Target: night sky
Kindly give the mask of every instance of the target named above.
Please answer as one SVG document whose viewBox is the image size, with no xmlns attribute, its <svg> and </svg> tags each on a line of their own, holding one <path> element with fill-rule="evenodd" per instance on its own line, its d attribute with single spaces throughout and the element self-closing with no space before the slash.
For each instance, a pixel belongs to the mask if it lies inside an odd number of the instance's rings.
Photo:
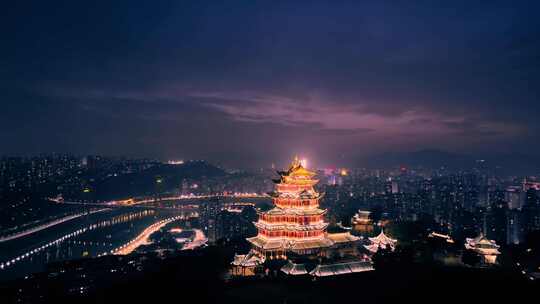
<svg viewBox="0 0 540 304">
<path fill-rule="evenodd" d="M 206 159 L 232 166 L 263 166 L 301 154 L 320 164 L 346 164 L 359 157 L 380 153 L 432 149 L 471 154 L 495 154 L 522 153 L 538 155 L 540 123 L 540 1 L 193 1 L 16 1 L 0 9 L 0 101 L 0 154 L 9 155 L 60 152 L 165 158 Z"/>
</svg>

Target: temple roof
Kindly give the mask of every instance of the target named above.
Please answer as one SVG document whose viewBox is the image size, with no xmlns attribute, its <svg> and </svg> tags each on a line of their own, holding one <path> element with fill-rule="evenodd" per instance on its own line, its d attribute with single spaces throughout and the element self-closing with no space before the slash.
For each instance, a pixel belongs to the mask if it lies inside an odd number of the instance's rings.
<svg viewBox="0 0 540 304">
<path fill-rule="evenodd" d="M 369 246 L 368 244 L 363 246 L 368 250 L 373 253 L 377 252 L 380 249 L 389 249 L 393 251 L 395 249 L 395 245 L 397 242 L 397 240 L 391 238 L 385 235 L 383 229 L 381 229 L 381 231 L 378 236 L 369 238 L 370 242 Z"/>
<path fill-rule="evenodd" d="M 499 247 L 494 240 L 490 240 L 487 238 L 482 234 L 480 234 L 480 235 L 473 239 L 474 238 L 466 238 L 466 242 L 472 245 L 480 245 L 478 244 L 485 245 L 493 245 L 497 247 L 497 248 Z"/>
<path fill-rule="evenodd" d="M 336 275 L 344 274 L 362 272 L 375 270 L 370 262 L 360 261 L 353 261 L 355 262 L 340 263 L 324 265 L 317 265 L 310 273 L 310 275 L 320 277 Z"/>
<path fill-rule="evenodd" d="M 305 265 L 303 264 L 296 264 L 292 262 L 289 260 L 287 264 L 283 266 L 280 270 L 286 274 L 293 275 L 301 275 L 308 274 L 308 272 Z"/>
<path fill-rule="evenodd" d="M 371 244 L 369 245 L 364 245 L 365 248 L 369 251 L 373 253 L 376 253 L 378 251 L 379 247 L 377 244 Z"/>
<path fill-rule="evenodd" d="M 445 234 L 443 234 L 435 232 L 431 232 L 428 236 L 428 237 L 433 238 L 439 238 L 444 240 L 448 243 L 454 243 L 454 241 L 449 235 Z"/>
<path fill-rule="evenodd" d="M 247 238 L 246 240 L 255 246 L 259 248 L 265 249 L 267 250 L 284 248 L 285 246 L 285 240 L 283 239 L 268 239 L 255 236 L 256 237 Z"/>
<path fill-rule="evenodd" d="M 264 263 L 265 259 L 264 257 L 257 254 L 252 251 L 245 255 L 239 255 L 235 254 L 234 259 L 231 263 L 233 265 L 238 266 L 251 267 L 259 265 L 263 263 Z"/>
<path fill-rule="evenodd" d="M 316 173 L 307 169 L 303 167 L 299 163 L 299 165 L 289 170 L 289 176 L 303 176 L 312 177 L 316 175 Z"/>
<path fill-rule="evenodd" d="M 479 251 L 488 252 L 488 250 L 490 254 L 499 254 L 501 253 L 497 250 L 501 247 L 493 240 L 490 240 L 486 238 L 483 234 L 480 234 L 480 235 L 473 239 L 474 238 L 466 238 L 465 245 L 466 249 L 470 249 Z"/>
<path fill-rule="evenodd" d="M 277 171 L 278 174 L 283 177 L 285 176 L 298 177 L 312 177 L 316 175 L 316 173 L 307 169 L 307 168 L 303 167 L 298 157 L 295 157 L 288 170 L 286 171 Z"/>
<path fill-rule="evenodd" d="M 357 241 L 361 239 L 360 237 L 354 236 L 352 235 L 348 232 L 344 232 L 340 233 L 328 233 L 327 236 L 330 239 L 335 243 L 345 243 Z"/>
<path fill-rule="evenodd" d="M 385 235 L 383 229 L 381 229 L 381 231 L 378 236 L 369 238 L 372 243 L 380 245 L 389 245 L 393 246 L 396 242 L 397 244 L 397 240 L 391 238 Z"/>
<path fill-rule="evenodd" d="M 296 251 L 319 248 L 324 248 L 332 246 L 334 243 L 331 239 L 327 238 L 322 238 L 312 239 L 314 238 L 306 239 L 293 239 L 281 238 L 277 239 L 269 238 L 265 238 L 258 236 L 246 239 L 255 246 L 262 249 L 269 250 L 278 249 L 282 249 Z"/>
<path fill-rule="evenodd" d="M 304 240 L 294 241 L 289 244 L 289 248 L 294 251 L 297 251 L 309 249 L 322 248 L 329 247 L 333 245 L 333 243 L 330 239 L 324 238 L 320 238 L 322 239 Z"/>
</svg>

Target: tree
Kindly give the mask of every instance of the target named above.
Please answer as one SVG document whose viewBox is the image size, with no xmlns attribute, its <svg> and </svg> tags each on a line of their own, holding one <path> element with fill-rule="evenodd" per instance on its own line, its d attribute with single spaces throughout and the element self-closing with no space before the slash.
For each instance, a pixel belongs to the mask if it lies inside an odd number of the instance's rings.
<svg viewBox="0 0 540 304">
<path fill-rule="evenodd" d="M 470 266 L 474 266 L 480 263 L 481 262 L 481 258 L 479 254 L 471 250 L 465 250 L 462 255 L 462 262 L 465 264 Z"/>
<path fill-rule="evenodd" d="M 383 211 L 381 207 L 379 206 L 377 206 L 371 209 L 371 213 L 369 214 L 369 218 L 371 219 L 374 224 L 376 224 L 381 220 Z"/>
</svg>

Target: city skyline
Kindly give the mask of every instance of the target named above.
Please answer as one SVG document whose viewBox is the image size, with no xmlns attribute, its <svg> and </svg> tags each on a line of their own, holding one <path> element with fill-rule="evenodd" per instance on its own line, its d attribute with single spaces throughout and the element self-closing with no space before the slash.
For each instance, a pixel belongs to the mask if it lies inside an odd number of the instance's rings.
<svg viewBox="0 0 540 304">
<path fill-rule="evenodd" d="M 537 296 L 540 280 L 540 96 L 540 2 L 529 0 L 507 1 L 406 1 L 378 0 L 197 1 L 191 0 L 44 1 L 28 0 L 2 4 L 0 66 L 0 303 L 164 303 L 193 299 L 198 303 L 331 303 L 338 302 L 397 303 L 525 302 Z"/>
<path fill-rule="evenodd" d="M 540 218 L 540 182 L 538 176 L 507 175 L 488 166 L 482 161 L 464 171 L 440 169 L 396 167 L 388 169 L 348 168 L 309 169 L 312 160 L 295 157 L 289 167 L 260 170 L 224 170 L 205 161 L 178 160 L 167 162 L 138 159 L 58 155 L 29 158 L 0 158 L 0 284 L 7 302 L 35 301 L 48 302 L 75 296 L 84 301 L 97 302 L 119 295 L 125 300 L 124 283 L 142 284 L 151 298 L 192 291 L 184 282 L 214 282 L 214 295 L 197 297 L 200 302 L 237 302 L 245 299 L 247 288 L 254 291 L 253 284 L 262 284 L 276 289 L 275 299 L 298 295 L 303 299 L 317 289 L 325 297 L 334 297 L 334 290 L 350 300 L 347 286 L 362 286 L 375 280 L 374 286 L 388 285 L 388 277 L 405 276 L 391 284 L 397 286 L 414 276 L 426 283 L 405 285 L 417 301 L 434 299 L 416 289 L 435 289 L 445 277 L 452 276 L 442 288 L 467 291 L 472 286 L 476 290 L 480 284 L 510 284 L 516 293 L 537 291 Z M 375 294 L 376 302 L 383 301 L 388 293 Z M 257 291 L 248 302 L 263 298 Z M 434 271 L 438 272 L 441 279 L 433 280 Z M 307 290 L 298 289 L 298 284 L 306 284 Z M 279 287 L 289 281 L 287 288 Z"/>
<path fill-rule="evenodd" d="M 283 163 L 297 152 L 322 164 L 353 165 L 357 159 L 381 153 L 397 153 L 434 149 L 469 155 L 538 155 L 538 96 L 539 64 L 536 55 L 539 51 L 538 20 L 535 15 L 538 4 L 532 1 L 479 3 L 455 2 L 446 5 L 371 1 L 334 3 L 324 1 L 273 3 L 230 2 L 212 3 L 164 1 L 135 5 L 131 2 L 99 3 L 94 4 L 25 2 L 11 5 L 1 22 L 8 47 L 1 50 L 3 70 L 0 74 L 4 96 L 0 113 L 0 155 L 54 153 L 125 155 L 135 157 L 203 159 L 236 167 L 269 165 L 273 162 Z"/>
</svg>

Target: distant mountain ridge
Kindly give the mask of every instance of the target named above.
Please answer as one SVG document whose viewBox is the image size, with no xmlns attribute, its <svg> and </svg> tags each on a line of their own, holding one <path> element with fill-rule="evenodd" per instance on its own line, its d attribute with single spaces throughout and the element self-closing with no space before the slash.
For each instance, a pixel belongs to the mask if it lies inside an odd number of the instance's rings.
<svg viewBox="0 0 540 304">
<path fill-rule="evenodd" d="M 362 159 L 358 163 L 369 168 L 394 168 L 399 166 L 420 167 L 434 169 L 439 168 L 443 166 L 451 170 L 469 170 L 478 165 L 478 160 L 484 160 L 487 167 L 495 169 L 501 173 L 517 175 L 530 175 L 540 173 L 540 158 L 530 155 L 507 154 L 505 155 L 472 155 L 455 153 L 434 149 L 426 149 L 410 152 L 388 153 L 379 154 Z"/>
<path fill-rule="evenodd" d="M 469 156 L 433 149 L 429 149 L 410 152 L 405 152 L 385 153 L 369 157 L 364 160 L 368 165 L 371 164 L 378 167 L 394 167 L 404 165 L 417 167 L 417 166 L 434 168 L 443 166 L 454 167 L 459 167 L 474 163 L 474 158 Z"/>
<path fill-rule="evenodd" d="M 228 175 L 224 170 L 209 163 L 204 161 L 189 161 L 179 165 L 160 164 L 141 172 L 123 175 L 107 179 L 100 183 L 95 185 L 98 198 L 103 200 L 153 194 L 157 191 L 158 183 L 160 191 L 167 191 L 179 187 L 184 179 L 193 180 L 222 178 Z"/>
</svg>

